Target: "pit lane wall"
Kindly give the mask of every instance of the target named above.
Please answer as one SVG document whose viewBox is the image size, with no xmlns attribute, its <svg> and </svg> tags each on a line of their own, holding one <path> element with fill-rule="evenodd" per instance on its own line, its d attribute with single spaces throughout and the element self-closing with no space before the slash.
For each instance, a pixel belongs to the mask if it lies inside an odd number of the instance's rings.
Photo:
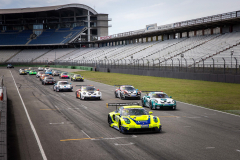
<svg viewBox="0 0 240 160">
<path fill-rule="evenodd" d="M 1 86 L 2 82 L 0 85 L 0 93 L 1 97 L 0 102 L 0 159 L 3 160 L 7 160 L 7 91 L 6 86 L 5 88 L 2 84 Z"/>
<path fill-rule="evenodd" d="M 101 72 L 105 72 L 120 73 L 137 75 L 150 76 L 160 77 L 173 78 L 182 79 L 197 80 L 210 81 L 215 82 L 234 83 L 239 83 L 240 85 L 240 75 L 221 74 L 202 73 L 198 73 L 182 72 L 163 71 L 153 70 L 144 70 L 138 69 L 140 70 L 134 69 L 128 69 L 110 68 L 98 68 L 97 70 Z"/>
</svg>

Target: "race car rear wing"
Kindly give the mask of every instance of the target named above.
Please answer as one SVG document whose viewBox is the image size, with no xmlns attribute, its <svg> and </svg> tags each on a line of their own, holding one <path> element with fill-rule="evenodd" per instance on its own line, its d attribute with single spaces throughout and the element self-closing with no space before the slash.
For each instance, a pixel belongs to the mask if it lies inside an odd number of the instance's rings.
<svg viewBox="0 0 240 160">
<path fill-rule="evenodd" d="M 128 85 L 124 84 L 126 85 L 113 85 L 117 87 L 122 86 L 131 86 L 133 85 Z"/>
<path fill-rule="evenodd" d="M 130 102 L 128 103 L 106 103 L 106 107 L 108 108 L 108 106 L 116 106 L 116 111 L 117 109 L 117 107 L 123 106 L 127 106 L 140 105 L 139 102 Z"/>
<path fill-rule="evenodd" d="M 75 85 L 76 87 L 78 86 L 82 87 L 80 86 L 94 86 L 92 85 Z"/>
<path fill-rule="evenodd" d="M 162 91 L 140 91 L 143 92 L 147 92 L 145 93 L 154 92 L 164 92 Z"/>
</svg>

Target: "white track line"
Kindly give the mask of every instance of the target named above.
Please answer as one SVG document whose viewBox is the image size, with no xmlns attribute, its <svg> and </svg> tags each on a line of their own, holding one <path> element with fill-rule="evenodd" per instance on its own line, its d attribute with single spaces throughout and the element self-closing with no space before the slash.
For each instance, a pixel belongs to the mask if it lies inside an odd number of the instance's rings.
<svg viewBox="0 0 240 160">
<path fill-rule="evenodd" d="M 81 130 L 88 138 L 92 138 L 82 130 Z"/>
<path fill-rule="evenodd" d="M 18 93 L 24 108 L 26 114 L 32 130 L 36 139 L 38 145 L 42 156 L 43 160 L 47 160 L 47 158 L 44 151 L 39 138 L 35 128 L 32 122 L 27 110 L 22 98 L 17 86 L 14 78 L 11 71 L 10 72 L 12 77 Z"/>
<path fill-rule="evenodd" d="M 238 117 L 240 117 L 239 115 L 237 115 L 225 112 L 221 111 L 208 108 L 204 107 L 191 104 L 179 101 L 176 102 L 178 102 L 192 106 L 204 109 L 213 111 L 221 113 L 230 115 Z"/>
</svg>

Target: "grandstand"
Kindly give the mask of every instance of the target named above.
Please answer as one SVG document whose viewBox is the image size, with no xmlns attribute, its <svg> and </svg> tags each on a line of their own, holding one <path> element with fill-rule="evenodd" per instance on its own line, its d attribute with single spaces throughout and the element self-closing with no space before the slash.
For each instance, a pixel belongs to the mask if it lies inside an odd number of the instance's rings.
<svg viewBox="0 0 240 160">
<path fill-rule="evenodd" d="M 115 65 L 140 66 L 150 66 L 154 68 L 162 66 L 172 67 L 183 67 L 191 69 L 193 67 L 206 67 L 210 68 L 215 65 L 220 68 L 235 68 L 239 70 L 240 52 L 240 25 L 239 21 L 240 17 L 240 11 L 237 11 L 205 17 L 159 26 L 155 24 L 152 30 L 148 30 L 148 28 L 112 35 L 108 35 L 108 21 L 110 21 L 107 14 L 100 14 L 88 6 L 80 4 L 69 4 L 67 5 L 18 9 L 9 9 L 0 11 L 1 18 L 5 16 L 6 20 L 0 19 L 2 30 L 0 33 L 0 46 L 5 50 L 0 50 L 1 58 L 1 62 L 12 63 L 42 63 L 55 62 L 59 64 L 69 62 L 75 62 L 80 65 L 84 61 L 90 65 L 97 64 L 110 63 Z M 27 15 L 26 21 L 28 25 L 19 25 L 21 22 L 16 26 L 10 25 L 10 21 L 15 20 L 11 15 L 16 15 L 15 19 L 23 13 Z M 30 22 L 32 12 L 36 12 L 35 17 L 36 23 Z M 60 11 L 60 16 L 55 13 Z M 50 16 L 57 16 L 55 19 Z M 12 45 L 15 49 L 11 49 Z"/>
<path fill-rule="evenodd" d="M 90 7 L 82 4 L 67 4 L 63 5 L 40 7 L 32 8 L 30 7 L 26 8 L 4 9 L 0 9 L 0 46 L 3 47 L 20 46 L 23 48 L 39 46 L 64 46 L 75 45 L 79 46 L 81 44 L 78 42 L 84 42 L 88 44 L 99 37 L 108 35 L 108 26 L 109 28 L 108 21 L 112 20 L 108 18 L 108 14 L 100 14 Z"/>
</svg>

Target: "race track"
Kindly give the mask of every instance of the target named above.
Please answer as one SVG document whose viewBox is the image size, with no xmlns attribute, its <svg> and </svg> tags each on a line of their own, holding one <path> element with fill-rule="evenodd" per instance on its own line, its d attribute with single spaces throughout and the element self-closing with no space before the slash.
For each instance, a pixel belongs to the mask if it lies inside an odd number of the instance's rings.
<svg viewBox="0 0 240 160">
<path fill-rule="evenodd" d="M 0 76 L 4 74 L 4 83 L 7 88 L 9 105 L 8 122 L 9 159 L 36 160 L 44 159 L 55 160 L 85 160 L 100 159 L 104 160 L 109 159 L 135 159 L 188 160 L 218 159 L 219 160 L 236 160 L 240 159 L 240 116 L 233 115 L 203 108 L 180 102 L 177 102 L 177 110 L 153 110 L 153 115 L 157 116 L 160 118 L 163 129 L 162 133 L 121 134 L 119 131 L 109 127 L 107 120 L 108 113 L 116 109 L 113 107 L 106 108 L 106 103 L 127 102 L 140 102 L 140 100 L 122 100 L 115 98 L 113 94 L 115 87 L 87 80 L 84 82 L 72 82 L 75 91 L 78 87 L 75 87 L 76 84 L 89 84 L 93 85 L 103 93 L 103 100 L 80 100 L 75 98 L 75 92 L 54 92 L 51 85 L 42 85 L 38 78 L 33 75 L 18 75 L 18 68 L 10 69 L 0 68 Z M 26 111 L 29 113 L 29 119 L 27 116 Z M 31 119 L 32 126 L 28 123 Z M 17 82 L 15 87 L 14 80 Z M 18 95 L 17 87 L 20 93 Z M 55 77 L 57 81 L 59 77 Z M 34 128 L 36 132 L 33 132 Z"/>
</svg>

